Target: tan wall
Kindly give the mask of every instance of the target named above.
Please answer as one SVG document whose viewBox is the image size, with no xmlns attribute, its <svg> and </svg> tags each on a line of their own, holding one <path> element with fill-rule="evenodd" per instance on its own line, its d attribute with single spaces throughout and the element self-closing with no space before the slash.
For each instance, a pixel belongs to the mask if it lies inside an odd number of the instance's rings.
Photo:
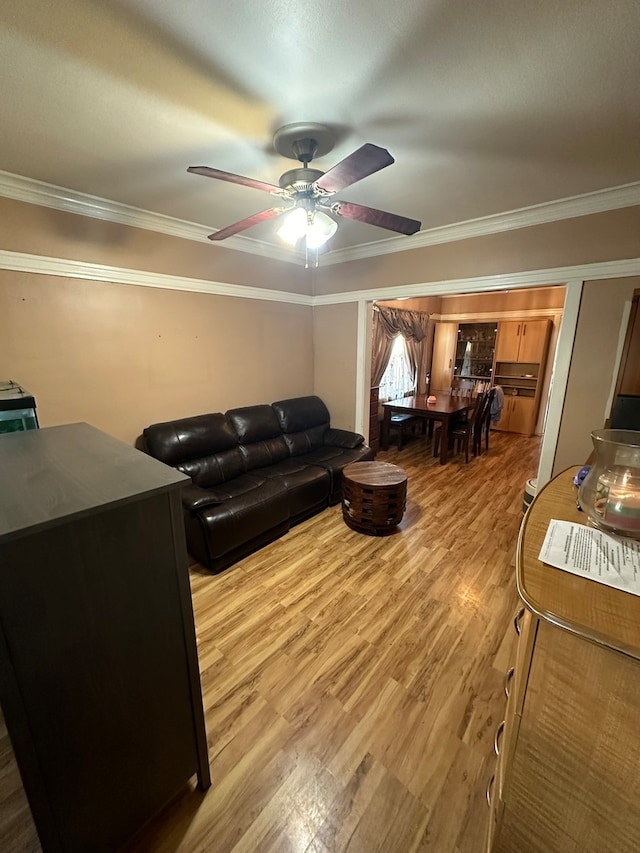
<svg viewBox="0 0 640 853">
<path fill-rule="evenodd" d="M 313 393 L 313 338 L 312 309 L 304 306 L 0 271 L 0 378 L 10 378 L 24 385 L 36 398 L 42 427 L 83 420 L 131 444 L 144 427 L 154 422 Z"/>
<path fill-rule="evenodd" d="M 313 313 L 314 363 L 314 392 L 324 400 L 331 413 L 333 426 L 345 429 L 355 429 L 356 377 L 357 355 L 356 347 L 358 313 L 356 303 L 342 305 L 315 306 Z"/>
<path fill-rule="evenodd" d="M 640 207 L 633 207 L 479 237 L 319 268 L 314 274 L 314 292 L 319 295 L 331 293 L 454 279 L 462 279 L 571 265 L 640 257 Z"/>
<path fill-rule="evenodd" d="M 0 197 L 0 249 L 137 270 L 158 272 L 163 274 L 271 289 L 292 293 L 310 293 L 311 273 L 300 263 L 284 262 L 232 250 L 218 244 L 184 239 L 16 201 Z"/>
<path fill-rule="evenodd" d="M 278 303 L 97 283 L 6 271 L 0 273 L 0 376 L 21 382 L 37 396 L 43 425 L 85 419 L 130 442 L 145 424 L 161 419 L 315 392 L 327 400 L 336 426 L 354 426 L 357 373 L 357 306 L 351 303 L 312 309 Z M 627 209 L 345 264 L 322 267 L 313 273 L 317 294 L 446 279 L 640 256 L 640 207 Z M 258 300 L 261 287 L 296 293 L 310 293 L 311 275 L 300 266 L 65 213 L 0 198 L 0 247 L 10 250 L 255 287 Z M 483 297 L 467 295 L 455 310 L 466 310 Z M 403 301 L 403 307 L 418 307 L 414 299 Z M 242 324 L 249 329 L 250 343 L 246 342 Z"/>
<path fill-rule="evenodd" d="M 554 474 L 572 465 L 584 464 L 592 450 L 591 431 L 603 427 L 606 416 L 606 406 L 617 375 L 617 364 L 616 359 L 625 303 L 631 300 L 635 289 L 640 287 L 640 276 L 606 281 L 591 281 L 584 284 L 568 380 L 553 469 Z"/>
</svg>

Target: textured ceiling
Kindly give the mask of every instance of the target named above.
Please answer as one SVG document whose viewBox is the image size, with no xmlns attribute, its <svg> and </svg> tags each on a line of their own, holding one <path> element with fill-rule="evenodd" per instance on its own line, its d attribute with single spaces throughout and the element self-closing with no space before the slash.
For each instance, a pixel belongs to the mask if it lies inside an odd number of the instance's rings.
<svg viewBox="0 0 640 853">
<path fill-rule="evenodd" d="M 636 0 L 538 0 L 527 5 L 509 0 L 402 0 L 318 0 L 314 4 L 279 0 L 2 0 L 0 7 L 0 169 L 217 229 L 272 205 L 271 197 L 256 190 L 186 174 L 188 165 L 207 165 L 277 183 L 279 175 L 296 164 L 274 153 L 270 142 L 276 128 L 293 121 L 315 121 L 333 126 L 339 139 L 333 151 L 312 165 L 325 170 L 366 141 L 388 148 L 397 163 L 343 191 L 338 197 L 421 220 L 426 229 L 594 191 L 640 180 L 640 2 Z M 390 238 L 391 232 L 341 219 L 333 250 Z M 276 244 L 274 221 L 245 232 L 248 237 Z"/>
</svg>

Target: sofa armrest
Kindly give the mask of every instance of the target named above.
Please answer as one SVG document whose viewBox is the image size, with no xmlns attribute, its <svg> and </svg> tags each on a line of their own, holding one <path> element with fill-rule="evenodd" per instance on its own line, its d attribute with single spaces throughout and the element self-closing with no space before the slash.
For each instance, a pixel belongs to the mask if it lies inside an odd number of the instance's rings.
<svg viewBox="0 0 640 853">
<path fill-rule="evenodd" d="M 194 512 L 204 507 L 219 504 L 220 500 L 208 491 L 194 484 L 183 486 L 181 495 L 183 507 L 189 511 Z"/>
<path fill-rule="evenodd" d="M 325 445 L 333 446 L 348 449 L 354 449 L 364 443 L 364 436 L 354 432 L 338 429 L 330 428 L 325 431 L 323 441 Z"/>
</svg>

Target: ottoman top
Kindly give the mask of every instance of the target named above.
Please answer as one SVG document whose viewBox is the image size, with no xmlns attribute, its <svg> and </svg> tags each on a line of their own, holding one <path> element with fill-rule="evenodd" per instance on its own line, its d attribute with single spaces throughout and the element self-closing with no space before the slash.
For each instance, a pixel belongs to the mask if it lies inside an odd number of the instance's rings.
<svg viewBox="0 0 640 853">
<path fill-rule="evenodd" d="M 343 476 L 350 481 L 364 486 L 383 487 L 397 485 L 407 481 L 407 474 L 403 469 L 391 463 L 373 461 L 352 462 L 343 468 Z"/>
</svg>

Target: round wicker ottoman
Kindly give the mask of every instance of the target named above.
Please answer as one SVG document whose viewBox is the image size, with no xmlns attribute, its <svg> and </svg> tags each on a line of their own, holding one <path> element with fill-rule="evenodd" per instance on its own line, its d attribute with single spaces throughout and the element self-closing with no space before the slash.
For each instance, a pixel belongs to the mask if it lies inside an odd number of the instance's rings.
<svg viewBox="0 0 640 853">
<path fill-rule="evenodd" d="M 343 495 L 342 508 L 344 521 L 351 529 L 364 534 L 380 536 L 390 534 L 401 520 L 406 506 L 407 476 L 406 471 L 390 463 L 370 461 L 350 463 L 343 470 Z"/>
</svg>

